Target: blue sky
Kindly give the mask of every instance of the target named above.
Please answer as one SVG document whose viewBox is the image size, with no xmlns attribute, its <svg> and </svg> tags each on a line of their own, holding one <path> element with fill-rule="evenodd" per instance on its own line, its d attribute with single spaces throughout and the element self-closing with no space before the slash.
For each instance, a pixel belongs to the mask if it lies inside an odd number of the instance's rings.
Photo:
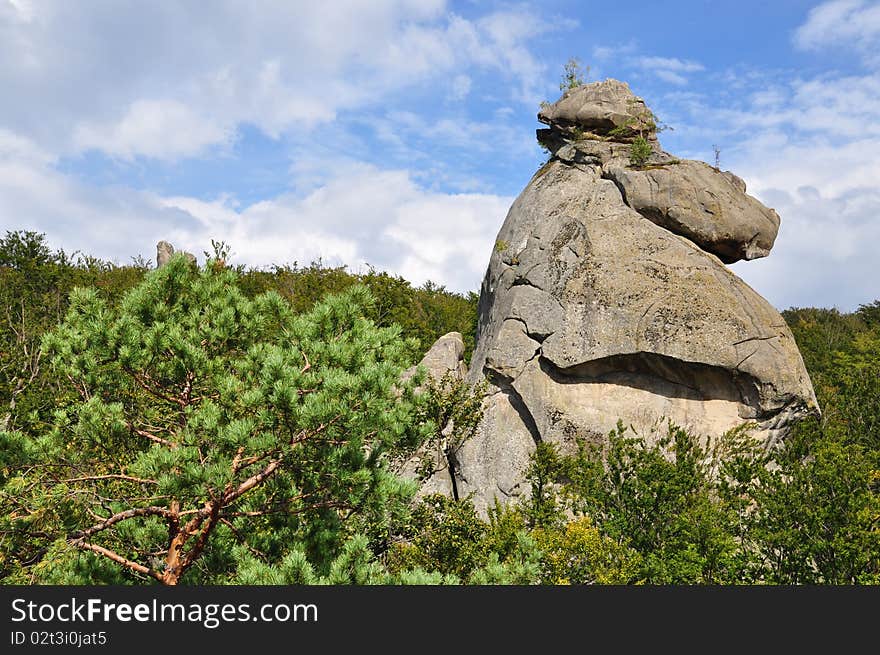
<svg viewBox="0 0 880 655">
<path fill-rule="evenodd" d="M 359 270 L 369 264 L 422 284 L 427 278 L 459 291 L 478 289 L 497 232 L 510 205 L 544 158 L 534 139 L 539 101 L 557 99 L 563 63 L 574 56 L 590 67 L 589 79 L 624 79 L 672 129 L 660 134 L 664 148 L 679 156 L 713 161 L 713 144 L 720 147 L 721 166 L 745 178 L 750 192 L 781 213 L 782 229 L 770 258 L 733 265 L 735 271 L 776 306 L 835 306 L 846 311 L 880 297 L 874 254 L 880 239 L 880 4 L 866 0 L 626 2 L 626 10 L 605 1 L 521 3 L 429 0 L 174 2 L 0 0 L 0 230 L 31 229 L 45 232 L 53 245 L 125 262 L 137 255 L 153 258 L 160 238 L 200 255 L 214 238 L 230 243 L 236 262 L 256 266 L 317 259 Z"/>
</svg>

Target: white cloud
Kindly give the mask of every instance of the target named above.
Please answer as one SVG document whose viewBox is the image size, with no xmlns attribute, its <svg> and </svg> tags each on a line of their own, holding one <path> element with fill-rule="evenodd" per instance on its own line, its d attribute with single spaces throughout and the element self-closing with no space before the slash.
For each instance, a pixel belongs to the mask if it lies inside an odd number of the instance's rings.
<svg viewBox="0 0 880 655">
<path fill-rule="evenodd" d="M 0 127 L 0 162 L 12 162 L 16 161 L 30 165 L 47 165 L 55 163 L 56 158 L 26 138 Z"/>
<path fill-rule="evenodd" d="M 861 76 L 819 77 L 808 79 L 771 79 L 748 94 L 741 94 L 741 106 L 722 106 L 716 99 L 689 100 L 688 131 L 722 145 L 722 165 L 746 179 L 750 193 L 778 211 L 782 220 L 779 236 L 769 258 L 737 264 L 733 269 L 776 306 L 836 306 L 847 311 L 880 297 L 875 270 L 876 244 L 880 238 L 880 194 L 877 190 L 880 168 L 880 82 L 876 73 Z"/>
<path fill-rule="evenodd" d="M 638 54 L 639 48 L 635 40 L 629 42 L 612 46 L 598 45 L 593 48 L 593 59 L 603 64 L 610 64 L 617 63 L 622 66 L 637 71 L 636 75 L 643 74 L 651 75 L 669 84 L 680 86 L 686 85 L 689 81 L 687 75 L 705 70 L 705 65 L 692 60 L 672 57 L 664 57 Z"/>
<path fill-rule="evenodd" d="M 880 75 L 875 72 L 862 75 L 821 75 L 809 79 L 771 80 L 766 88 L 753 93 L 746 104 L 738 109 L 694 108 L 694 114 L 736 136 L 732 167 L 749 182 L 750 192 L 778 210 L 782 221 L 775 248 L 767 259 L 735 265 L 736 271 L 778 306 L 835 306 L 846 311 L 879 298 L 875 245 L 880 241 L 880 192 L 876 186 L 880 175 Z M 854 0 L 828 1 L 811 10 L 805 23 L 795 32 L 794 42 L 799 48 L 813 50 L 836 46 L 859 52 L 869 66 L 880 63 L 880 4 Z"/>
<path fill-rule="evenodd" d="M 109 4 L 0 1 L 0 228 L 44 230 L 53 244 L 105 257 L 153 256 L 156 241 L 163 238 L 199 255 L 215 238 L 228 241 L 244 264 L 315 260 L 359 266 L 368 263 L 420 282 L 430 278 L 459 290 L 477 289 L 495 236 L 512 198 L 487 193 L 478 172 L 488 152 L 504 152 L 525 158 L 535 148 L 531 135 L 515 127 L 518 102 L 533 108 L 555 82 L 533 51 L 533 38 L 572 26 L 524 5 L 503 6 L 485 16 L 451 14 L 444 0 L 358 0 L 326 4 L 265 0 L 258 12 L 245 3 L 215 3 L 207 14 L 199 4 L 124 0 Z M 781 212 L 783 228 L 771 257 L 735 268 L 775 305 L 836 305 L 849 309 L 878 295 L 873 269 L 880 199 L 874 189 L 880 176 L 880 74 L 771 78 L 747 71 L 713 98 L 678 89 L 663 97 L 662 116 L 682 131 L 723 147 L 722 163 L 747 179 L 751 192 Z M 289 192 L 240 208 L 231 194 L 213 200 L 159 195 L 125 188 L 93 187 L 57 170 L 59 158 L 94 148 L 124 161 L 146 156 L 167 162 L 218 153 L 244 122 L 294 146 Z M 872 65 L 880 48 L 880 12 L 875 1 L 826 2 L 811 12 L 793 38 L 799 48 L 850 47 Z M 614 61 L 645 81 L 649 75 L 680 88 L 705 67 L 694 59 L 641 55 L 632 42 L 593 48 L 595 61 Z M 379 168 L 358 162 L 368 156 L 357 133 L 364 126 L 400 164 Z M 474 117 L 455 104 L 468 99 L 494 109 L 493 118 Z M 440 153 L 455 149 L 455 166 Z"/>
<path fill-rule="evenodd" d="M 450 146 L 472 152 L 496 152 L 500 150 L 510 155 L 525 156 L 535 149 L 535 142 L 529 132 L 524 133 L 520 126 L 512 123 L 503 110 L 493 121 L 480 121 L 468 120 L 462 116 L 450 116 L 429 120 L 419 114 L 408 111 L 391 111 L 384 118 L 371 121 L 371 125 L 376 129 L 379 137 L 402 145 L 405 141 L 408 147 L 413 147 L 427 141 L 437 150 Z"/>
<path fill-rule="evenodd" d="M 97 189 L 85 186 L 52 168 L 55 161 L 36 145 L 22 138 L 9 141 L 0 132 L 0 230 L 32 230 L 46 233 L 50 243 L 69 252 L 76 251 L 112 259 L 122 256 L 121 263 L 127 262 L 129 256 L 144 254 L 149 256 L 157 241 L 166 234 L 169 226 L 178 226 L 182 229 L 193 229 L 196 224 L 193 218 L 180 210 L 163 208 L 151 194 L 122 188 Z"/>
<path fill-rule="evenodd" d="M 703 65 L 697 62 L 675 58 L 671 58 L 651 56 L 644 56 L 638 58 L 636 62 L 638 66 L 646 70 L 658 69 L 685 73 L 701 71 L 705 69 Z"/>
<path fill-rule="evenodd" d="M 469 76 L 461 74 L 454 77 L 451 84 L 450 99 L 454 101 L 461 101 L 470 93 L 472 86 L 472 81 Z"/>
<path fill-rule="evenodd" d="M 507 97 L 536 105 L 545 67 L 529 50 L 529 41 L 546 31 L 568 27 L 519 5 L 470 19 L 448 12 L 444 0 L 357 0 L 322 4 L 267 0 L 256 9 L 247 3 L 214 3 L 208 13 L 197 3 L 121 1 L 102 5 L 58 1 L 41 3 L 0 3 L 0 86 L 5 92 L 0 108 L 0 125 L 58 154 L 73 154 L 92 147 L 121 158 L 141 156 L 170 160 L 197 155 L 213 144 L 222 144 L 239 123 L 251 123 L 272 137 L 333 122 L 340 112 L 379 108 L 412 88 L 426 90 L 425 82 L 454 79 L 453 93 L 463 99 L 475 73 L 492 72 Z"/>
<path fill-rule="evenodd" d="M 688 83 L 687 73 L 692 73 L 705 70 L 704 66 L 697 62 L 675 58 L 652 56 L 642 56 L 631 59 L 630 65 L 655 76 L 659 79 L 671 84 L 682 86 Z"/>
<path fill-rule="evenodd" d="M 171 160 L 200 154 L 209 146 L 228 141 L 232 135 L 231 128 L 213 124 L 180 102 L 173 100 L 139 100 L 132 103 L 122 118 L 111 124 L 100 124 L 82 123 L 76 129 L 73 136 L 73 143 L 79 150 L 98 149 L 109 155 L 131 160 L 137 155 Z"/>
<path fill-rule="evenodd" d="M 601 45 L 597 45 L 593 47 L 592 54 L 592 59 L 602 62 L 623 56 L 633 54 L 637 49 L 637 45 L 635 41 L 630 41 L 626 43 L 611 46 Z"/>
<path fill-rule="evenodd" d="M 793 306 L 835 306 L 846 311 L 879 298 L 876 269 L 876 245 L 880 240 L 880 223 L 874 218 L 880 214 L 880 192 L 875 188 L 863 188 L 825 196 L 813 187 L 805 186 L 791 191 L 764 187 L 755 193 L 767 204 L 775 207 L 783 219 L 776 245 L 768 258 L 734 265 L 734 271 L 781 309 Z"/>
<path fill-rule="evenodd" d="M 18 15 L 18 19 L 27 22 L 33 19 L 34 15 L 34 8 L 32 0 L 8 0 L 11 7 Z"/>
<path fill-rule="evenodd" d="M 429 278 L 462 291 L 478 288 L 495 235 L 512 199 L 479 192 L 486 184 L 473 173 L 480 155 L 493 147 L 526 154 L 535 147 L 530 134 L 513 134 L 507 112 L 489 122 L 473 120 L 459 104 L 480 88 L 480 101 L 502 108 L 514 101 L 536 106 L 545 78 L 544 65 L 529 49 L 536 35 L 573 26 L 519 4 L 464 18 L 449 11 L 444 0 L 355 0 L 322 4 L 265 0 L 257 11 L 248 3 L 216 2 L 208 13 L 199 4 L 126 0 L 99 6 L 48 0 L 42 3 L 0 1 L 0 201 L 0 228 L 42 230 L 54 245 L 124 262 L 137 253 L 152 257 L 159 238 L 200 255 L 213 238 L 230 242 L 242 264 L 259 265 L 316 259 L 357 266 L 368 263 L 420 282 Z M 289 192 L 240 208 L 231 189 L 221 198 L 169 197 L 129 188 L 92 186 L 77 176 L 83 152 L 97 151 L 129 163 L 123 169 L 136 174 L 137 158 L 157 159 L 167 165 L 186 158 L 223 156 L 244 123 L 273 138 L 283 137 L 291 150 Z M 388 170 L 358 163 L 369 154 L 356 132 L 365 125 L 403 156 L 407 169 Z M 472 169 L 456 172 L 431 152 L 434 144 L 460 151 Z M 432 102 L 448 114 L 429 118 L 411 110 Z M 457 189 L 462 193 L 442 193 L 436 188 Z"/>
<path fill-rule="evenodd" d="M 777 307 L 802 306 L 836 306 L 846 311 L 880 297 L 876 271 L 876 245 L 880 239 L 880 193 L 876 190 L 880 174 L 880 73 L 870 68 L 862 74 L 830 72 L 809 75 L 781 70 L 733 70 L 715 76 L 719 91 L 712 94 L 676 91 L 663 95 L 663 116 L 678 127 L 674 139 L 691 147 L 681 155 L 711 158 L 709 144 L 721 144 L 721 164 L 747 180 L 749 192 L 779 212 L 782 226 L 771 254 L 765 259 L 735 264 L 734 270 Z M 820 49 L 833 45 L 851 48 L 871 60 L 870 42 L 880 46 L 880 4 L 856 1 L 824 3 L 811 12 L 794 37 L 800 48 Z M 666 69 L 688 68 L 684 61 Z M 657 60 L 656 65 L 671 64 L 665 60 Z"/>
<path fill-rule="evenodd" d="M 656 77 L 666 82 L 679 86 L 686 85 L 688 81 L 687 78 L 680 74 L 670 70 L 656 69 L 653 72 Z"/>
<path fill-rule="evenodd" d="M 871 62 L 878 62 L 877 49 L 880 44 L 880 3 L 857 0 L 833 0 L 815 7 L 810 11 L 806 22 L 797 29 L 794 35 L 794 44 L 803 49 L 815 50 L 828 46 L 840 46 L 859 49 Z"/>
</svg>

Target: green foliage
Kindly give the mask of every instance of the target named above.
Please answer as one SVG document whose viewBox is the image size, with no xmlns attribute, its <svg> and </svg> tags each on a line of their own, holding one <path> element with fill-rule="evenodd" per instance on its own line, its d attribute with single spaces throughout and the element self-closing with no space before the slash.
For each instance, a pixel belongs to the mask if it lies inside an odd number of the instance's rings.
<svg viewBox="0 0 880 655">
<path fill-rule="evenodd" d="M 644 167 L 653 151 L 649 142 L 643 136 L 639 135 L 634 138 L 630 146 L 629 156 L 631 165 L 636 168 L 640 168 Z"/>
<path fill-rule="evenodd" d="M 543 527 L 555 525 L 561 518 L 563 512 L 558 499 L 558 485 L 563 475 L 564 461 L 553 444 L 545 442 L 538 442 L 535 451 L 532 455 L 526 473 L 526 477 L 531 487 L 531 493 L 525 505 L 525 515 L 530 527 Z"/>
<path fill-rule="evenodd" d="M 52 263 L 58 263 L 60 257 L 51 251 L 46 242 L 44 235 L 31 231 L 19 231 L 13 232 L 7 231 L 3 239 L 0 239 L 0 267 L 6 267 L 18 270 L 31 270 Z"/>
<path fill-rule="evenodd" d="M 457 294 L 431 282 L 415 288 L 403 278 L 371 269 L 362 274 L 351 273 L 344 267 L 326 267 L 317 261 L 305 268 L 296 265 L 276 266 L 269 270 L 242 270 L 239 285 L 245 294 L 251 297 L 268 290 L 276 291 L 289 302 L 295 312 L 307 311 L 329 293 L 338 293 L 359 283 L 368 287 L 376 301 L 369 309 L 369 317 L 380 326 L 399 325 L 404 338 L 417 338 L 420 350 L 426 351 L 438 337 L 455 330 L 463 335 L 467 357 L 473 351 L 476 328 L 478 295 L 472 292 L 465 295 Z"/>
<path fill-rule="evenodd" d="M 575 89 L 584 84 L 585 84 L 590 72 L 590 66 L 584 66 L 578 58 L 570 57 L 563 67 L 563 73 L 559 85 L 559 89 L 564 92 L 568 90 Z M 543 109 L 551 104 L 546 101 L 540 101 L 540 108 Z"/>
<path fill-rule="evenodd" d="M 533 538 L 527 532 L 519 532 L 516 536 L 516 549 L 504 561 L 498 552 L 490 551 L 486 564 L 473 572 L 466 582 L 470 584 L 483 585 L 491 584 L 512 585 L 520 585 L 535 584 L 539 581 L 541 561 L 543 556 Z"/>
<path fill-rule="evenodd" d="M 860 305 L 855 314 L 868 328 L 873 329 L 880 328 L 880 300 L 873 301 L 875 302 Z"/>
<path fill-rule="evenodd" d="M 866 331 L 866 326 L 857 314 L 844 315 L 835 309 L 811 308 L 785 310 L 782 315 L 791 329 L 815 387 L 820 404 L 824 408 L 828 402 L 836 384 L 836 359 L 840 353 L 849 351 L 856 336 Z"/>
<path fill-rule="evenodd" d="M 387 571 L 376 558 L 364 536 L 354 536 L 344 544 L 342 551 L 330 564 L 328 573 L 322 574 L 315 570 L 305 553 L 300 550 L 293 550 L 282 558 L 278 566 L 270 566 L 244 550 L 237 554 L 240 564 L 232 581 L 234 584 L 251 585 L 382 585 L 397 584 L 422 585 L 458 584 L 459 580 L 454 576 L 445 576 L 437 572 L 427 572 L 421 569 L 405 570 L 394 574 Z"/>
<path fill-rule="evenodd" d="M 386 558 L 390 573 L 399 578 L 406 571 L 435 571 L 443 575 L 444 580 L 475 584 L 535 584 L 540 577 L 542 555 L 535 541 L 528 532 L 521 513 L 516 508 L 497 505 L 490 510 L 488 522 L 479 517 L 471 500 L 455 500 L 440 494 L 432 494 L 423 498 L 413 511 L 412 518 Z"/>
<path fill-rule="evenodd" d="M 577 454 L 564 460 L 562 465 L 571 481 L 565 491 L 567 503 L 575 514 L 591 517 L 602 532 L 617 542 L 636 551 L 640 559 L 638 578 L 650 583 L 716 583 L 734 581 L 739 574 L 734 557 L 737 547 L 733 532 L 736 517 L 732 509 L 717 500 L 713 489 L 712 460 L 694 435 L 670 423 L 665 430 L 646 435 L 630 434 L 622 425 L 609 434 L 607 444 L 600 445 L 581 443 Z"/>
<path fill-rule="evenodd" d="M 633 117 L 629 117 L 624 120 L 622 124 L 608 130 L 607 135 L 615 139 L 622 139 L 631 138 L 636 132 L 637 119 Z"/>
<path fill-rule="evenodd" d="M 880 491 L 877 487 L 877 457 L 859 445 L 849 444 L 824 430 L 817 421 L 811 420 L 798 426 L 783 450 L 778 453 L 772 467 L 761 460 L 754 461 L 749 482 L 740 486 L 736 491 L 749 499 L 749 507 L 743 517 L 747 529 L 743 537 L 755 556 L 753 575 L 763 581 L 782 584 L 879 584 L 880 578 Z"/>
<path fill-rule="evenodd" d="M 422 480 L 427 479 L 441 468 L 454 467 L 450 462 L 454 461 L 454 454 L 474 433 L 483 415 L 482 401 L 485 389 L 484 384 L 472 387 L 455 372 L 451 371 L 438 380 L 430 379 L 420 391 L 421 410 L 423 424 L 432 426 L 431 432 L 422 445 L 423 456 L 417 470 L 418 477 Z"/>
<path fill-rule="evenodd" d="M 878 302 L 862 306 L 852 314 L 842 314 L 836 310 L 809 308 L 787 310 L 783 314 L 790 326 L 804 359 L 823 411 L 823 431 L 836 435 L 846 443 L 863 445 L 868 453 L 880 453 L 880 321 L 876 320 Z"/>
<path fill-rule="evenodd" d="M 141 279 L 144 270 L 133 267 L 117 267 L 93 258 L 79 257 L 75 264 L 63 251 L 52 252 L 46 243 L 44 235 L 21 231 L 8 233 L 0 242 L 0 430 L 25 429 L 41 424 L 51 418 L 55 398 L 60 391 L 58 380 L 47 372 L 40 346 L 42 335 L 61 320 L 66 310 L 68 293 L 77 286 L 92 284 L 106 297 L 116 297 Z"/>
<path fill-rule="evenodd" d="M 211 240 L 212 251 L 203 251 L 204 256 L 208 259 L 213 259 L 217 264 L 225 265 L 231 254 L 231 246 L 225 242 L 212 239 Z"/>
<path fill-rule="evenodd" d="M 874 443 L 830 423 L 813 420 L 798 425 L 783 447 L 767 453 L 751 438 L 748 425 L 733 430 L 706 448 L 697 438 L 671 423 L 664 432 L 633 436 L 621 425 L 601 444 L 581 442 L 577 453 L 566 457 L 547 444 L 536 451 L 530 468 L 533 496 L 523 511 L 529 521 L 544 523 L 531 532 L 542 555 L 542 582 L 586 581 L 625 582 L 705 584 L 769 583 L 778 584 L 880 584 L 880 463 Z M 613 564 L 603 577 L 600 563 Z M 580 517 L 567 523 L 565 516 Z"/>
<path fill-rule="evenodd" d="M 103 431 L 108 422 L 129 420 L 132 414 L 150 408 L 143 402 L 144 389 L 121 388 L 116 397 L 105 388 L 107 397 L 94 398 L 96 381 L 107 387 L 120 361 L 97 363 L 103 357 L 99 347 L 110 346 L 97 338 L 102 329 L 100 322 L 72 333 L 56 331 L 52 349 L 77 348 L 67 340 L 93 334 L 86 350 L 64 364 L 88 379 L 71 386 L 63 367 L 53 369 L 41 344 L 43 335 L 66 316 L 69 293 L 77 287 L 92 287 L 73 296 L 78 320 L 83 328 L 91 311 L 93 318 L 119 320 L 118 310 L 152 266 L 140 257 L 135 265 L 122 267 L 82 255 L 75 262 L 62 251 L 52 252 L 39 234 L 16 231 L 0 241 L 0 575 L 15 580 L 49 581 L 61 579 L 52 571 L 80 571 L 79 581 L 133 580 L 133 574 L 91 552 L 72 547 L 66 538 L 89 512 L 88 502 L 70 503 L 71 497 L 130 491 L 122 478 L 80 483 L 91 491 L 56 484 L 66 468 L 81 470 L 91 466 L 108 468 L 99 475 L 119 475 L 118 471 L 135 465 L 126 459 L 135 453 L 116 454 L 107 464 L 61 461 L 48 480 L 36 474 L 45 461 L 52 461 L 59 453 L 33 447 L 48 444 L 51 433 L 58 442 L 62 434 L 57 410 L 64 409 L 67 429 L 74 420 Z M 268 320 L 262 333 L 243 320 L 237 308 L 247 306 L 285 305 L 289 317 L 313 310 L 329 292 L 352 292 L 367 297 L 352 287 L 366 285 L 375 297 L 358 308 L 349 296 L 340 301 L 381 329 L 404 323 L 402 342 L 399 328 L 392 328 L 398 343 L 411 342 L 397 362 L 386 362 L 399 368 L 413 362 L 440 334 L 460 330 L 471 349 L 476 325 L 476 293 L 465 298 L 430 283 L 415 289 L 402 279 L 372 270 L 360 275 L 318 264 L 306 268 L 278 267 L 269 272 L 232 267 L 227 262 L 231 248 L 223 242 L 212 242 L 208 268 L 189 276 L 228 280 L 210 310 L 226 331 L 245 329 L 248 339 L 272 339 L 277 344 L 291 338 L 290 327 L 278 315 Z M 274 565 L 283 549 L 278 545 L 282 534 L 305 535 L 302 541 L 325 570 L 329 560 L 318 551 L 338 549 L 348 535 L 363 531 L 372 547 L 382 549 L 391 528 L 407 514 L 402 500 L 414 491 L 412 483 L 403 482 L 384 468 L 376 468 L 373 501 L 347 514 L 338 507 L 310 514 L 291 512 L 291 518 L 253 517 L 262 529 L 247 533 L 248 545 Z M 193 279 L 187 279 L 169 298 L 148 297 L 157 307 L 140 306 L 136 320 L 145 320 L 155 308 L 154 331 L 144 330 L 155 342 L 144 345 L 154 350 L 165 342 L 184 349 L 174 366 L 158 357 L 157 371 L 149 371 L 157 385 L 180 385 L 181 367 L 211 364 L 205 390 L 220 378 L 222 350 L 228 346 L 230 357 L 245 357 L 246 350 L 236 339 L 224 337 L 215 329 L 209 335 L 198 331 L 208 328 L 204 306 L 198 327 L 195 325 L 196 307 L 205 299 L 205 282 L 198 299 L 182 291 Z M 222 582 L 227 571 L 234 570 L 233 545 L 242 543 L 242 530 L 234 520 L 213 529 L 200 557 L 202 578 Z M 427 394 L 427 405 L 457 417 L 459 426 L 453 438 L 463 439 L 469 422 L 439 390 Z M 115 526 L 121 544 L 134 535 L 143 543 L 158 536 L 152 524 L 138 531 Z M 435 435 L 438 420 L 420 403 L 414 420 L 422 421 L 423 435 Z M 154 464 L 172 468 L 170 479 L 182 471 L 178 484 L 188 486 L 197 470 L 173 465 L 172 459 Z M 399 461 L 409 447 L 374 451 L 373 460 Z M 131 446 L 131 435 L 124 437 L 125 429 L 109 430 L 106 437 L 115 449 L 119 445 Z M 206 352 L 192 338 L 209 336 L 221 340 L 216 349 Z M 200 466 L 205 455 L 201 442 L 212 430 L 220 429 L 206 419 L 206 434 L 196 447 Z M 191 313 L 187 321 L 180 321 L 173 303 L 184 302 Z M 151 409 L 159 419 L 151 427 L 169 429 L 161 406 Z M 131 345 L 119 346 L 119 333 L 112 358 L 130 352 Z M 77 403 L 89 406 L 72 419 L 68 408 Z M 222 421 L 235 420 L 226 407 L 219 407 Z M 301 473 L 316 477 L 317 460 Z M 22 494 L 50 487 L 52 492 L 41 496 Z M 45 559 L 50 552 L 58 565 L 50 570 Z M 275 501 L 293 488 L 279 489 L 271 498 Z M 465 398 L 461 388 L 452 392 L 456 399 Z M 91 404 L 83 403 L 83 393 L 91 394 Z M 186 417 L 187 425 L 203 416 Z"/>
</svg>

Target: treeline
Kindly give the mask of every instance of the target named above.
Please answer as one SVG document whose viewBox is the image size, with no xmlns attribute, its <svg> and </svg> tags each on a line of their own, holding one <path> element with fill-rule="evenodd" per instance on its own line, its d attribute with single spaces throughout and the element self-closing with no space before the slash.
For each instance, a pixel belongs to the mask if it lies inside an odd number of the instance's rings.
<svg viewBox="0 0 880 655">
<path fill-rule="evenodd" d="M 49 249 L 44 234 L 15 230 L 0 240 L 0 405 L 0 428 L 26 424 L 33 411 L 44 414 L 54 398 L 53 379 L 40 364 L 40 341 L 44 333 L 61 321 L 68 308 L 70 294 L 76 287 L 93 287 L 110 304 L 116 304 L 154 268 L 154 263 L 137 256 L 128 266 L 81 254 Z M 438 337 L 455 330 L 463 335 L 467 355 L 473 350 L 477 316 L 477 294 L 456 294 L 430 281 L 418 288 L 400 277 L 374 270 L 361 274 L 351 272 L 344 266 L 326 266 L 317 261 L 305 266 L 294 263 L 259 269 L 234 266 L 241 291 L 251 297 L 271 289 L 285 298 L 296 312 L 305 311 L 329 294 L 341 292 L 357 284 L 364 284 L 371 292 L 376 302 L 368 309 L 371 318 L 380 326 L 399 325 L 404 337 L 417 340 L 417 350 L 426 351 Z M 212 242 L 214 258 L 225 257 L 229 251 L 226 244 Z M 23 397 L 25 387 L 32 391 Z M 35 393 L 45 387 L 46 393 Z"/>
<path fill-rule="evenodd" d="M 800 423 L 780 450 L 765 452 L 749 439 L 747 427 L 706 441 L 660 421 L 653 435 L 634 435 L 622 425 L 602 445 L 584 442 L 571 454 L 541 443 L 530 464 L 531 497 L 479 516 L 470 500 L 431 496 L 413 500 L 418 484 L 397 475 L 404 468 L 430 474 L 431 451 L 446 440 L 466 438 L 479 418 L 479 401 L 460 383 L 400 377 L 442 333 L 459 330 L 473 349 L 477 295 L 462 296 L 430 284 L 415 288 L 404 280 L 376 271 L 361 274 L 318 264 L 257 270 L 228 264 L 224 244 L 216 244 L 203 267 L 178 256 L 158 272 L 142 260 L 125 267 L 49 249 L 42 234 L 14 231 L 0 241 L 0 576 L 8 584 L 514 583 L 519 584 L 668 583 L 875 584 L 880 582 L 880 302 L 863 306 L 852 315 L 818 308 L 785 311 L 816 388 L 824 415 Z M 449 416 L 456 416 L 454 436 L 446 429 Z"/>
</svg>

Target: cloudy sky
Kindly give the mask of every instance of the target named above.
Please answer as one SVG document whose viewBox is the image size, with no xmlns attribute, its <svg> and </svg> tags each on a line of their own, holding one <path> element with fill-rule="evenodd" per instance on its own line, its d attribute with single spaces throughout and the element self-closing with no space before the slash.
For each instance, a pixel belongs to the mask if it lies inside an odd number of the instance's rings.
<svg viewBox="0 0 880 655">
<path fill-rule="evenodd" d="M 459 291 L 478 290 L 492 244 L 509 206 L 544 158 L 534 139 L 538 104 L 557 99 L 563 63 L 571 56 L 590 66 L 589 79 L 625 79 L 672 130 L 660 134 L 663 147 L 680 156 L 714 162 L 713 145 L 720 148 L 721 165 L 746 179 L 750 192 L 781 213 L 782 228 L 770 258 L 735 265 L 733 269 L 777 307 L 823 306 L 849 310 L 880 297 L 880 3 L 866 0 L 629 1 L 624 12 L 616 3 L 557 0 L 523 3 L 464 0 L 273 0 L 245 1 L 0 0 L 0 230 L 44 231 L 52 245 L 128 263 L 138 254 L 151 259 L 160 238 L 200 255 L 214 238 L 231 244 L 235 262 L 256 266 L 317 260 L 362 269 L 368 264 L 421 283 L 429 279 Z"/>
</svg>

